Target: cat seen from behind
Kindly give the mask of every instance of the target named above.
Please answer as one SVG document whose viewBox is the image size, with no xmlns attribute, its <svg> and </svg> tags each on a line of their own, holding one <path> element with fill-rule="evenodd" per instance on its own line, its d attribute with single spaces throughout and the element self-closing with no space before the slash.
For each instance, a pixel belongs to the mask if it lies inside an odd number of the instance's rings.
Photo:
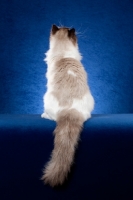
<svg viewBox="0 0 133 200">
<path fill-rule="evenodd" d="M 51 155 L 50 161 L 46 165 L 43 171 L 43 175 L 41 179 L 43 180 L 45 184 L 49 184 L 53 187 L 58 185 L 62 185 L 67 177 L 74 160 L 75 149 L 78 143 L 84 122 L 91 117 L 91 112 L 94 107 L 94 100 L 87 83 L 87 75 L 83 66 L 80 62 L 82 58 L 78 48 L 77 37 L 74 28 L 58 27 L 55 25 L 53 25 L 51 30 L 50 37 L 50 46 L 48 51 L 47 51 L 45 60 L 47 64 L 47 71 L 46 75 L 47 81 L 47 90 L 44 96 L 44 112 L 41 116 L 48 119 L 56 121 L 57 125 L 54 131 L 54 148 Z"/>
</svg>

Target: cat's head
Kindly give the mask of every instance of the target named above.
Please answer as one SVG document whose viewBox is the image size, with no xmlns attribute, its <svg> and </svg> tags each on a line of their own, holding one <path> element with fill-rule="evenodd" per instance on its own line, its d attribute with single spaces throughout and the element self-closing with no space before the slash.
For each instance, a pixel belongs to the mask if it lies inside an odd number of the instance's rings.
<svg viewBox="0 0 133 200">
<path fill-rule="evenodd" d="M 62 42 L 71 42 L 75 47 L 77 44 L 77 39 L 76 35 L 75 30 L 74 28 L 61 27 L 55 26 L 57 25 L 52 25 L 50 36 L 50 40 L 53 41 L 51 40 L 56 40 Z"/>
</svg>

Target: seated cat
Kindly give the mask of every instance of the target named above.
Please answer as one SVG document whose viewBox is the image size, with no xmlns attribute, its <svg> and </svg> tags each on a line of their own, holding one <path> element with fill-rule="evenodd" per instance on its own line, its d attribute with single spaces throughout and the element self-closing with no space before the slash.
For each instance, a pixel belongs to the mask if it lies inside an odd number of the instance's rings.
<svg viewBox="0 0 133 200">
<path fill-rule="evenodd" d="M 87 83 L 87 75 L 83 66 L 80 62 L 82 58 L 78 48 L 77 38 L 74 28 L 70 29 L 65 27 L 58 27 L 55 25 L 53 25 L 51 30 L 50 37 L 50 47 L 46 54 L 45 60 L 48 66 L 46 75 L 47 79 L 47 90 L 44 96 L 44 112 L 41 117 L 57 121 L 57 126 L 54 132 L 55 137 L 54 144 L 54 149 L 52 152 L 51 159 L 46 165 L 44 169 L 42 179 L 46 183 L 50 184 L 52 187 L 63 184 L 69 172 L 74 159 L 75 149 L 77 145 L 80 135 L 82 128 L 84 122 L 91 117 L 91 112 L 94 107 L 94 100 L 91 94 L 89 87 Z"/>
</svg>

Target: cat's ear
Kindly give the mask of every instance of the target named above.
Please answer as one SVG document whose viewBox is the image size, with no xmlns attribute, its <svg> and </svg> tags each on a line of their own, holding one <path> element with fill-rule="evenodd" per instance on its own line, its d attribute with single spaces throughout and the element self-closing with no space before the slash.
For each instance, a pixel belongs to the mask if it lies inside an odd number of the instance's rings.
<svg viewBox="0 0 133 200">
<path fill-rule="evenodd" d="M 55 25 L 52 25 L 52 27 L 51 31 L 53 35 L 60 29 Z"/>
<path fill-rule="evenodd" d="M 70 37 L 75 35 L 75 29 L 73 28 L 69 30 L 68 31 L 68 36 Z"/>
<path fill-rule="evenodd" d="M 68 36 L 73 43 L 75 45 L 77 42 L 77 38 L 75 33 L 75 29 L 73 28 L 71 29 L 69 29 L 68 32 Z"/>
</svg>

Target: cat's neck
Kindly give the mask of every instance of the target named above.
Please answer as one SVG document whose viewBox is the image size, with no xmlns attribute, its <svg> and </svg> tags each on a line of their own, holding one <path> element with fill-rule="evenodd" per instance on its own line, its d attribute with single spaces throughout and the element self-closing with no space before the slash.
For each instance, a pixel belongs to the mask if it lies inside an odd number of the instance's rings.
<svg viewBox="0 0 133 200">
<path fill-rule="evenodd" d="M 65 47 L 67 46 L 63 47 L 62 46 L 55 48 L 56 47 L 52 48 L 52 47 L 47 51 L 45 55 L 46 55 L 46 58 L 44 59 L 48 65 L 49 64 L 52 62 L 58 61 L 59 60 L 63 58 L 73 58 L 79 61 L 83 58 L 82 57 L 78 49 L 78 46 L 74 47 L 76 46 L 69 46 Z"/>
</svg>

